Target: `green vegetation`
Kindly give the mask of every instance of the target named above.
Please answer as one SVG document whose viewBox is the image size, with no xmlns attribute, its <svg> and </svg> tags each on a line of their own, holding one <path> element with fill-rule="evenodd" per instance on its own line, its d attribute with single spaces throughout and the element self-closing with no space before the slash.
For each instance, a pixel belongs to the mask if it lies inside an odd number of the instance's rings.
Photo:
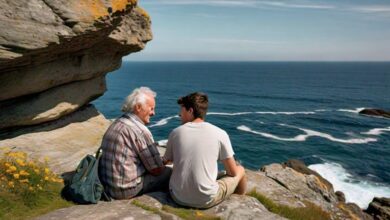
<svg viewBox="0 0 390 220">
<path fill-rule="evenodd" d="M 47 159 L 45 163 L 27 159 L 27 153 L 21 152 L 16 152 L 6 151 L 0 159 L 0 219 L 23 219 L 30 218 L 41 215 L 60 208 L 71 206 L 73 204 L 61 199 L 60 192 L 63 187 L 63 181 L 47 167 Z"/>
<path fill-rule="evenodd" d="M 294 220 L 326 220 L 331 219 L 329 213 L 328 213 L 324 211 L 319 207 L 312 203 L 308 202 L 304 202 L 306 206 L 306 207 L 297 208 L 293 208 L 288 206 L 277 204 L 268 198 L 254 190 L 253 190 L 246 195 L 256 198 L 259 201 L 270 211 L 274 213 L 289 219 Z"/>
<path fill-rule="evenodd" d="M 182 208 L 175 208 L 170 206 L 164 205 L 160 211 L 159 209 L 152 207 L 148 206 L 136 200 L 132 200 L 132 204 L 141 208 L 148 211 L 152 212 L 161 216 L 164 216 L 164 212 L 170 213 L 180 217 L 181 218 L 188 220 L 219 220 L 220 218 L 216 216 L 206 214 L 198 210 Z"/>
</svg>

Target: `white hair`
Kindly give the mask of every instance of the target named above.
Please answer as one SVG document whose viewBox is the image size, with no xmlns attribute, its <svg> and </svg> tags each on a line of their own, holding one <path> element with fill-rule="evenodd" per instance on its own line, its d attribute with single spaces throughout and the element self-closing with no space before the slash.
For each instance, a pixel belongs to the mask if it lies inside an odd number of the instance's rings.
<svg viewBox="0 0 390 220">
<path fill-rule="evenodd" d="M 147 87 L 141 87 L 134 89 L 131 94 L 127 96 L 122 106 L 122 109 L 120 109 L 124 112 L 133 112 L 134 108 L 137 104 L 141 104 L 143 106 L 145 105 L 147 97 L 151 97 L 155 98 L 157 94 L 154 91 Z"/>
</svg>

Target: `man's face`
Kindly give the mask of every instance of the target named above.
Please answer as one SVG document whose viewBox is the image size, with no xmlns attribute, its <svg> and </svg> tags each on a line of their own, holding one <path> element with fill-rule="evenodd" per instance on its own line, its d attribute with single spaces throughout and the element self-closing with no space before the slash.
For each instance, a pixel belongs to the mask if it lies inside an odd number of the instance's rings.
<svg viewBox="0 0 390 220">
<path fill-rule="evenodd" d="M 181 106 L 180 113 L 181 120 L 182 124 L 184 124 L 188 122 L 190 122 L 194 120 L 193 113 L 193 111 L 191 107 L 188 111 L 184 106 Z"/>
<path fill-rule="evenodd" d="M 144 123 L 145 124 L 149 124 L 150 122 L 150 117 L 154 116 L 155 114 L 155 101 L 154 97 L 148 96 L 147 97 L 146 101 L 144 105 L 137 105 L 135 109 L 135 115 L 137 115 Z"/>
</svg>

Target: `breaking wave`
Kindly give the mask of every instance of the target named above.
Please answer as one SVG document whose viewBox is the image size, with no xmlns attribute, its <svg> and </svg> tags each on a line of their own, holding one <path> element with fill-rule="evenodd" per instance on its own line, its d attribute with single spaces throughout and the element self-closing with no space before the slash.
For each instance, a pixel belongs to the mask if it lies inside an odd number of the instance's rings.
<svg viewBox="0 0 390 220">
<path fill-rule="evenodd" d="M 263 132 L 255 131 L 248 127 L 244 125 L 241 125 L 236 128 L 239 130 L 249 132 L 251 133 L 260 135 L 264 137 L 282 141 L 306 141 L 307 138 L 316 136 L 317 137 L 321 137 L 327 139 L 331 141 L 350 144 L 362 144 L 370 142 L 375 142 L 378 140 L 375 138 L 358 138 L 344 139 L 336 138 L 331 135 L 324 133 L 308 129 L 301 128 L 293 126 L 283 124 L 279 124 L 282 126 L 295 128 L 305 132 L 305 134 L 301 134 L 294 137 L 289 138 L 281 137 L 268 133 Z"/>
</svg>

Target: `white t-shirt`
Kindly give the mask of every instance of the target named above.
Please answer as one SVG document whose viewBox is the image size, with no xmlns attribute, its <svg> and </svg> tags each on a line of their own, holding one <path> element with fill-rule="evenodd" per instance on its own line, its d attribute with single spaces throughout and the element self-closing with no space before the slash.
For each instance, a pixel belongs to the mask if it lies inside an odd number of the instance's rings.
<svg viewBox="0 0 390 220">
<path fill-rule="evenodd" d="M 211 201 L 213 197 L 217 194 L 219 186 L 216 181 L 218 173 L 218 167 L 217 162 L 228 158 L 232 158 L 234 154 L 229 137 L 225 131 L 207 122 L 195 123 L 189 122 L 176 128 L 170 133 L 167 145 L 167 149 L 164 157 L 169 160 L 173 161 L 173 172 L 170 181 L 170 189 L 176 199 L 187 205 L 190 205 L 195 207 L 204 205 Z"/>
</svg>

